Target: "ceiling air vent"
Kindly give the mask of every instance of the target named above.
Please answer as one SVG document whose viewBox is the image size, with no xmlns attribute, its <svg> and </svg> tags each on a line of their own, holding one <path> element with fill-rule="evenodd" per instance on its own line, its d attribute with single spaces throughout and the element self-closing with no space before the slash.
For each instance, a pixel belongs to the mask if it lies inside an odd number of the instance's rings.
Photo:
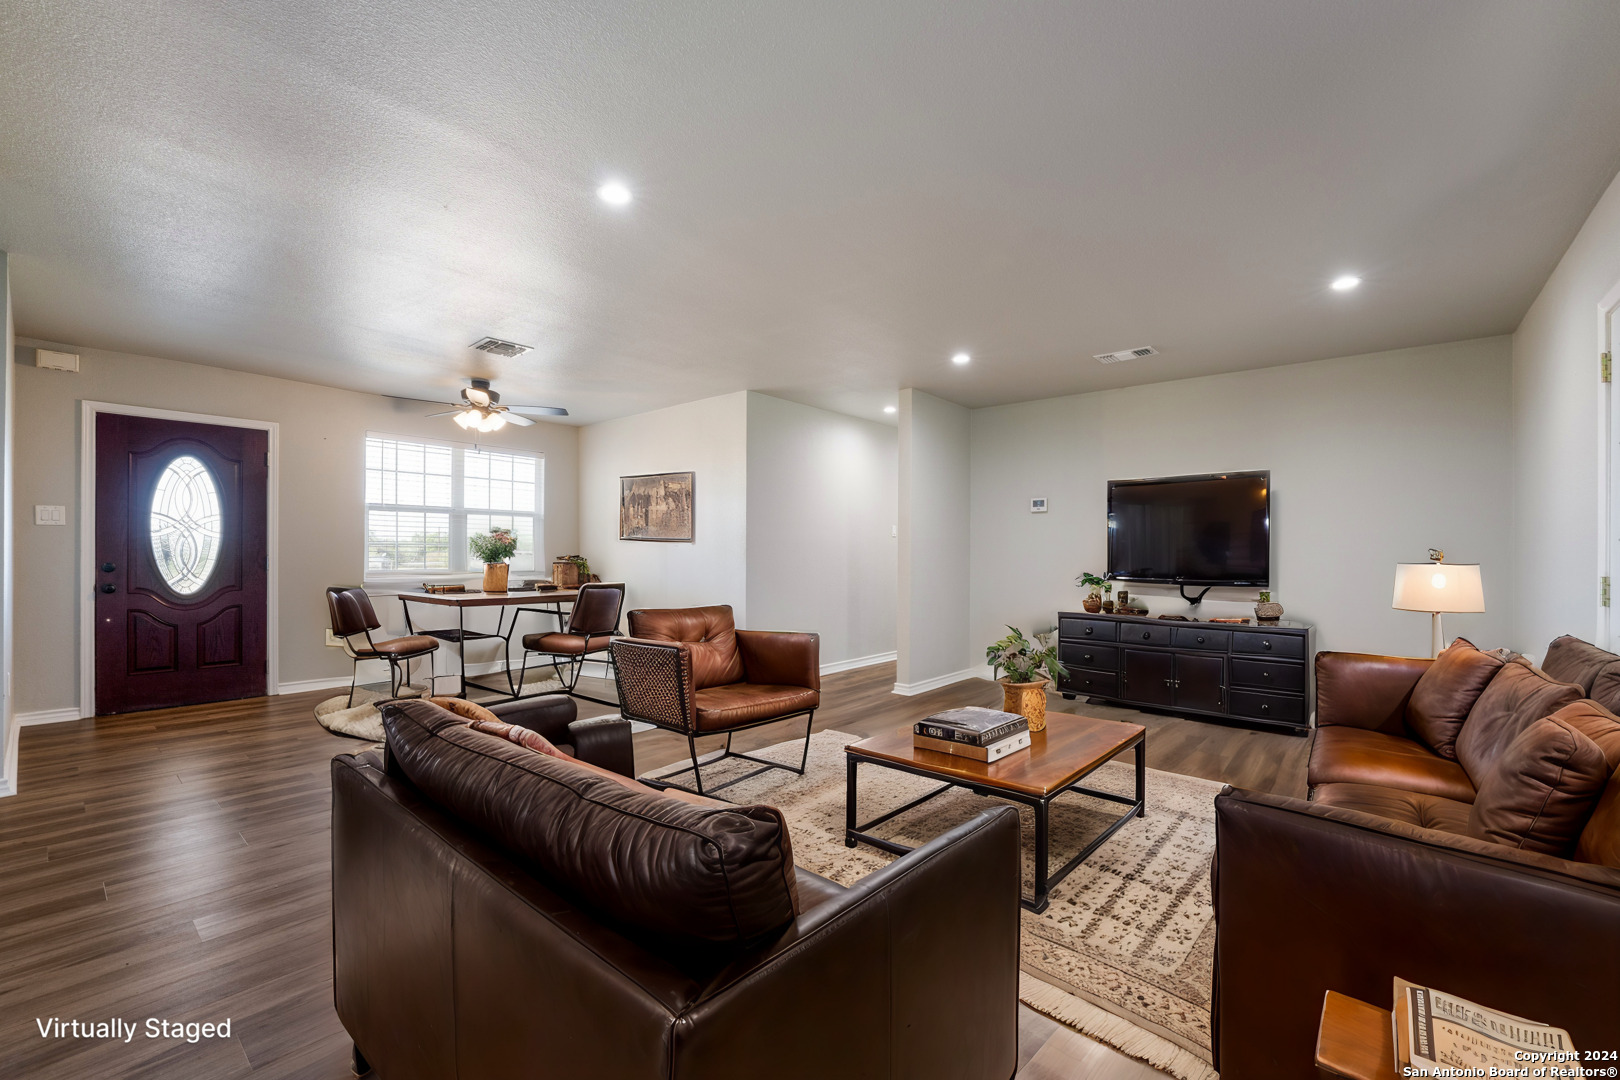
<svg viewBox="0 0 1620 1080">
<path fill-rule="evenodd" d="M 1158 354 L 1154 347 L 1141 347 L 1108 353 L 1095 355 L 1094 359 L 1105 364 L 1119 363 Z"/>
<path fill-rule="evenodd" d="M 472 344 L 471 348 L 491 354 L 504 357 L 516 357 L 533 349 L 529 346 L 491 337 L 485 337 Z"/>
</svg>

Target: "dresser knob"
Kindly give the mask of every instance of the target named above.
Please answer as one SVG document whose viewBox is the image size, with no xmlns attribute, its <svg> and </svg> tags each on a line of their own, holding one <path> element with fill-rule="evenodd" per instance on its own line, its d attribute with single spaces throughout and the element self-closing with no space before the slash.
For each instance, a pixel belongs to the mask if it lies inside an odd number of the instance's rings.
<svg viewBox="0 0 1620 1080">
<path fill-rule="evenodd" d="M 1089 627 L 1084 628 L 1084 634 L 1088 636 L 1092 635 L 1094 629 L 1088 626 Z"/>
<path fill-rule="evenodd" d="M 1269 704 L 1261 704 L 1261 712 L 1269 712 Z"/>
<path fill-rule="evenodd" d="M 1263 646 L 1266 650 L 1270 650 L 1272 647 L 1272 643 L 1268 640 L 1263 641 Z"/>
<path fill-rule="evenodd" d="M 1089 662 L 1093 659 L 1092 654 L 1083 654 L 1084 661 Z"/>
<path fill-rule="evenodd" d="M 1195 639 L 1197 643 L 1201 644 L 1205 643 L 1205 636 L 1199 636 Z"/>
<path fill-rule="evenodd" d="M 1151 637 L 1151 631 L 1144 631 L 1142 635 L 1143 640 L 1149 640 Z"/>
</svg>

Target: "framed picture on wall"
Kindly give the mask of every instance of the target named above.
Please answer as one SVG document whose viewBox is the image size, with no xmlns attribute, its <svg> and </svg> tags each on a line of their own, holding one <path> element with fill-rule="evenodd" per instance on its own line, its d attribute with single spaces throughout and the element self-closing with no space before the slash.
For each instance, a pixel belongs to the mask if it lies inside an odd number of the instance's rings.
<svg viewBox="0 0 1620 1080">
<path fill-rule="evenodd" d="M 619 536 L 621 540 L 665 542 L 694 542 L 694 472 L 688 472 L 621 476 L 620 525 Z"/>
</svg>

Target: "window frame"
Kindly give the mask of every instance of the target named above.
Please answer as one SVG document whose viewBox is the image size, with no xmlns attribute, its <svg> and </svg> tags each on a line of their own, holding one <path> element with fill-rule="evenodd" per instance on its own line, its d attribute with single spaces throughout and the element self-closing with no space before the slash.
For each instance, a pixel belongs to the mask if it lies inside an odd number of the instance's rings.
<svg viewBox="0 0 1620 1080">
<path fill-rule="evenodd" d="M 361 457 L 361 554 L 363 583 L 390 586 L 426 581 L 447 582 L 477 580 L 483 573 L 483 564 L 475 564 L 467 545 L 469 515 L 525 514 L 533 519 L 534 562 L 537 568 L 541 563 L 544 547 L 546 455 L 541 451 L 508 446 L 369 430 L 364 435 Z M 451 450 L 451 506 L 438 506 L 367 502 L 366 453 L 372 439 L 444 448 Z M 374 510 L 383 511 L 442 513 L 448 516 L 449 569 L 375 570 L 370 568 L 370 515 Z M 465 501 L 466 485 L 465 457 L 468 452 L 499 454 L 532 459 L 535 463 L 535 508 L 531 515 L 521 511 L 498 511 L 485 508 L 468 508 Z M 458 560 L 463 568 L 455 568 Z M 520 573 L 536 573 L 531 569 Z"/>
</svg>

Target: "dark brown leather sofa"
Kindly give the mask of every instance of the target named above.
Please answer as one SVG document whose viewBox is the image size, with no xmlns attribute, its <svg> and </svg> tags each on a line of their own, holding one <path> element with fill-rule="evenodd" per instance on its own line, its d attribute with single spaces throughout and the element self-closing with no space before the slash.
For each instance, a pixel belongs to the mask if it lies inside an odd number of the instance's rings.
<svg viewBox="0 0 1620 1080">
<path fill-rule="evenodd" d="M 1213 879 L 1217 926 L 1216 982 L 1213 1009 L 1217 1065 L 1223 1080 L 1315 1080 L 1314 1049 L 1324 993 L 1332 989 L 1388 1008 L 1395 976 L 1426 983 L 1503 1010 L 1566 1027 L 1581 1050 L 1620 1047 L 1620 773 L 1620 722 L 1599 703 L 1585 699 L 1610 663 L 1620 689 L 1620 656 L 1582 654 L 1583 671 L 1572 660 L 1573 639 L 1560 639 L 1549 652 L 1545 671 L 1506 655 L 1456 729 L 1451 758 L 1435 752 L 1413 728 L 1413 693 L 1431 660 L 1324 652 L 1316 659 L 1317 727 L 1309 765 L 1310 801 L 1228 789 L 1217 798 L 1217 853 Z M 1474 804 L 1481 780 L 1500 764 L 1517 734 L 1551 714 L 1574 718 L 1603 752 L 1610 778 L 1572 850 L 1556 856 L 1485 838 Z"/>
<path fill-rule="evenodd" d="M 1016 812 L 996 807 L 846 888 L 792 865 L 791 841 L 780 814 L 768 807 L 732 807 L 698 795 L 666 795 L 629 780 L 630 734 L 624 721 L 574 722 L 571 699 L 513 702 L 545 713 L 503 709 L 500 720 L 535 728 L 571 745 L 582 761 L 531 750 L 522 726 L 501 738 L 426 701 L 395 702 L 383 707 L 388 752 L 339 756 L 333 762 L 334 981 L 337 1012 L 363 1057 L 383 1080 L 505 1078 L 864 1078 L 902 1080 L 1007 1080 L 1015 1071 L 1017 1051 L 1019 832 Z M 587 749 L 614 772 L 584 764 Z"/>
</svg>

